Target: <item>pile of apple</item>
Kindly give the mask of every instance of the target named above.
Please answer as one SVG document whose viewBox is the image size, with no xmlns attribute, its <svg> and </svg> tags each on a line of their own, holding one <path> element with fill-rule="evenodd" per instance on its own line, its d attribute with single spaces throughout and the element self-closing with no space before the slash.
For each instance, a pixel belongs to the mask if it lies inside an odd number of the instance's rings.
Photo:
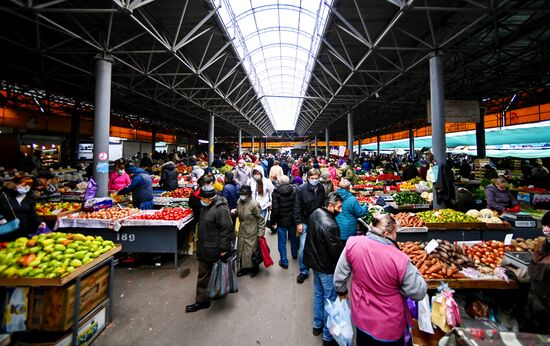
<svg viewBox="0 0 550 346">
<path fill-rule="evenodd" d="M 81 212 L 68 215 L 69 218 L 92 219 L 98 219 L 109 220 L 113 221 L 121 219 L 139 213 L 141 209 L 133 208 L 125 208 L 111 207 L 113 208 L 102 209 L 97 211 L 91 212 Z"/>
<path fill-rule="evenodd" d="M 10 243 L 4 243 L 0 251 L 0 277 L 5 278 L 25 277 L 36 278 L 55 278 L 67 276 L 75 270 L 114 248 L 115 244 L 111 241 L 105 241 L 102 237 L 86 236 L 79 234 L 56 233 L 43 234 L 29 238 L 22 237 Z"/>
<path fill-rule="evenodd" d="M 61 212 L 80 210 L 81 206 L 81 203 L 69 202 L 48 202 L 44 203 L 36 203 L 36 210 L 37 214 L 41 216 L 45 216 L 56 215 Z"/>
<path fill-rule="evenodd" d="M 187 208 L 176 207 L 174 208 L 164 208 L 160 210 L 153 213 L 149 213 L 132 216 L 128 219 L 141 220 L 155 220 L 174 221 L 178 221 L 186 218 L 192 215 L 192 210 Z"/>
<path fill-rule="evenodd" d="M 180 188 L 173 191 L 168 191 L 162 194 L 163 197 L 182 198 L 189 198 L 193 192 L 193 190 L 194 189 L 185 187 L 186 188 Z"/>
</svg>

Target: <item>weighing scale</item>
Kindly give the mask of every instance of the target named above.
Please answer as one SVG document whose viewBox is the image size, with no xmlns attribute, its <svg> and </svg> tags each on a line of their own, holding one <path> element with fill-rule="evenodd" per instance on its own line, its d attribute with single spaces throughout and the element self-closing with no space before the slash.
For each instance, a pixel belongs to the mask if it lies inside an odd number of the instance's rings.
<svg viewBox="0 0 550 346">
<path fill-rule="evenodd" d="M 504 265 L 519 269 L 526 269 L 531 261 L 532 257 L 532 252 L 506 252 L 502 261 L 502 265 Z"/>
<path fill-rule="evenodd" d="M 515 228 L 537 228 L 537 221 L 532 217 L 528 214 L 523 212 L 517 213 L 508 213 L 501 215 L 501 219 L 508 222 Z"/>
</svg>

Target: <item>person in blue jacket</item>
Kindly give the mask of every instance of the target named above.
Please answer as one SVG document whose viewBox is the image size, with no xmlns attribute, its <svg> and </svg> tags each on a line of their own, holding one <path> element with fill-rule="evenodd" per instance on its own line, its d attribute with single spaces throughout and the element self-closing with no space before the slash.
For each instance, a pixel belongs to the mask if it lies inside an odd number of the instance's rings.
<svg viewBox="0 0 550 346">
<path fill-rule="evenodd" d="M 148 210 L 153 209 L 153 200 L 152 179 L 150 175 L 144 170 L 140 168 L 134 166 L 130 166 L 126 171 L 130 176 L 132 180 L 130 185 L 118 191 L 117 195 L 124 195 L 132 193 L 133 206 L 140 209 L 144 210 Z"/>
<path fill-rule="evenodd" d="M 221 196 L 227 199 L 228 206 L 230 210 L 237 209 L 237 203 L 239 196 L 239 189 L 237 183 L 234 179 L 234 174 L 230 171 L 225 174 L 225 184 L 223 189 L 221 193 Z"/>
<path fill-rule="evenodd" d="M 350 191 L 351 184 L 347 179 L 342 179 L 339 185 L 339 189 L 336 191 L 343 199 L 342 211 L 336 218 L 340 231 L 340 239 L 345 243 L 350 236 L 356 235 L 357 225 L 357 219 L 367 214 L 368 206 L 366 205 L 362 207 L 355 196 Z"/>
</svg>

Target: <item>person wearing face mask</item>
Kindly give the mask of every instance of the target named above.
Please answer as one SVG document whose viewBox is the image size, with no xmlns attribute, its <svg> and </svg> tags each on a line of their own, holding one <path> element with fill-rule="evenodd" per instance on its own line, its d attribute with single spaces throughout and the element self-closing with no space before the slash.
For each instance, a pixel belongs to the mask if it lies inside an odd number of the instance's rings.
<svg viewBox="0 0 550 346">
<path fill-rule="evenodd" d="M 494 210 L 500 213 L 504 212 L 508 208 L 512 208 L 518 203 L 512 194 L 508 189 L 508 183 L 502 176 L 493 180 L 493 183 L 487 186 L 485 191 L 486 193 L 487 204 L 487 208 Z"/>
<path fill-rule="evenodd" d="M 297 278 L 297 283 L 301 284 L 309 277 L 309 268 L 304 264 L 303 260 L 305 241 L 307 236 L 308 222 L 313 211 L 323 206 L 325 201 L 325 193 L 323 185 L 319 181 L 320 172 L 315 169 L 310 169 L 307 173 L 308 180 L 306 184 L 300 185 L 296 190 L 294 202 L 294 208 L 293 212 L 300 244 L 298 252 L 298 256 L 300 268 L 300 273 Z"/>
<path fill-rule="evenodd" d="M 366 215 L 368 209 L 368 205 L 361 206 L 357 199 L 350 191 L 351 184 L 347 179 L 342 179 L 339 185 L 337 192 L 343 199 L 343 204 L 342 211 L 336 218 L 338 224 L 340 228 L 340 239 L 343 241 L 344 245 L 350 236 L 356 235 L 357 229 L 357 219 Z"/>
<path fill-rule="evenodd" d="M 253 169 L 252 174 L 252 179 L 250 185 L 252 192 L 252 197 L 259 203 L 264 219 L 267 217 L 267 212 L 271 209 L 272 203 L 272 192 L 274 191 L 274 187 L 272 183 L 269 179 L 264 177 L 264 172 L 262 166 L 258 165 Z"/>
<path fill-rule="evenodd" d="M 37 214 L 35 208 L 35 201 L 32 196 L 31 187 L 33 184 L 33 179 L 27 176 L 19 177 L 12 181 L 8 181 L 4 183 L 3 188 L 0 194 L 0 212 L 8 223 L 16 218 L 20 220 L 19 229 L 4 235 L 0 235 L 0 241 L 12 241 L 20 237 L 24 237 L 37 231 L 40 226 L 45 227 L 45 224 Z"/>
<path fill-rule="evenodd" d="M 284 175 L 279 178 L 277 187 L 272 194 L 272 210 L 271 219 L 272 223 L 277 230 L 278 245 L 278 249 L 280 257 L 279 266 L 284 269 L 288 269 L 287 244 L 287 237 L 290 243 L 292 259 L 297 259 L 298 253 L 298 244 L 296 236 L 296 228 L 293 216 L 293 212 L 295 192 L 295 188 L 290 184 L 289 177 Z"/>
<path fill-rule="evenodd" d="M 550 230 L 550 212 L 546 212 L 541 221 L 545 238 L 535 249 L 531 263 L 528 268 L 530 283 L 530 290 L 528 296 L 528 302 L 526 311 L 526 315 L 530 323 L 528 325 L 533 329 L 529 332 L 544 334 L 550 334 L 550 326 L 548 322 L 550 319 Z"/>
<path fill-rule="evenodd" d="M 237 165 L 234 170 L 234 178 L 238 185 L 238 186 L 249 185 L 250 185 L 251 173 L 250 168 L 248 167 L 243 159 L 240 159 L 237 164 Z"/>
<path fill-rule="evenodd" d="M 125 166 L 123 162 L 118 162 L 115 167 L 115 170 L 111 174 L 108 184 L 108 190 L 113 191 L 118 191 L 130 185 L 131 181 L 129 176 L 125 170 Z"/>
<path fill-rule="evenodd" d="M 199 191 L 200 202 L 203 207 L 201 211 L 198 226 L 197 255 L 198 263 L 198 274 L 196 294 L 196 299 L 194 304 L 186 306 L 186 312 L 190 313 L 209 308 L 211 304 L 208 292 L 208 285 L 214 263 L 221 259 L 227 258 L 234 246 L 235 237 L 235 233 L 229 209 L 225 198 L 217 195 L 215 189 L 210 185 L 204 185 Z"/>
<path fill-rule="evenodd" d="M 240 269 L 237 273 L 237 277 L 248 273 L 252 279 L 259 273 L 259 263 L 255 263 L 252 259 L 254 252 L 259 245 L 259 237 L 265 236 L 265 221 L 262 215 L 260 207 L 257 201 L 252 198 L 252 192 L 251 187 L 247 185 L 243 185 L 240 189 L 240 193 L 239 200 L 237 204 L 237 215 L 239 219 L 239 228 L 237 248 L 237 256 L 236 263 L 238 263 Z"/>
<path fill-rule="evenodd" d="M 340 256 L 334 275 L 334 283 L 336 292 L 340 299 L 347 299 L 348 294 L 347 283 L 352 276 L 351 291 L 351 302 L 352 322 L 356 327 L 357 346 L 373 345 L 398 346 L 404 345 L 404 337 L 407 327 L 405 306 L 407 297 L 419 302 L 427 294 L 427 284 L 417 269 L 412 263 L 407 255 L 399 250 L 396 242 L 398 226 L 395 220 L 388 214 L 374 216 L 372 227 L 366 236 L 353 236 L 349 238 L 345 247 Z"/>
<path fill-rule="evenodd" d="M 148 210 L 153 209 L 153 200 L 152 181 L 151 176 L 142 169 L 134 166 L 130 166 L 127 170 L 128 174 L 131 175 L 131 184 L 117 192 L 118 195 L 124 195 L 132 193 L 132 202 L 134 207 L 144 210 Z"/>
<path fill-rule="evenodd" d="M 336 193 L 330 193 L 325 199 L 325 206 L 321 208 L 316 209 L 311 215 L 308 222 L 308 231 L 305 244 L 303 257 L 304 263 L 312 269 L 314 278 L 313 285 L 314 289 L 313 296 L 313 335 L 317 336 L 323 334 L 323 345 L 336 345 L 336 344 L 326 325 L 328 315 L 324 308 L 325 298 L 333 302 L 336 298 L 336 294 L 333 282 L 333 275 L 343 246 L 340 240 L 340 231 L 337 223 L 335 217 L 342 209 L 343 198 Z"/>
</svg>

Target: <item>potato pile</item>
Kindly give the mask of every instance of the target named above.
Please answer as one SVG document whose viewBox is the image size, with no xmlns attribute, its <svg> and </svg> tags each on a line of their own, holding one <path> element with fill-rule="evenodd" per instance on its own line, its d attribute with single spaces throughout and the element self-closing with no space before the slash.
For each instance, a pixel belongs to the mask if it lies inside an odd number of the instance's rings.
<svg viewBox="0 0 550 346">
<path fill-rule="evenodd" d="M 421 275 L 426 279 L 437 279 L 460 278 L 464 278 L 463 274 L 459 273 L 459 268 L 454 264 L 448 265 L 442 262 L 440 259 L 433 257 L 427 253 L 419 242 L 407 242 L 399 244 L 402 251 L 410 257 L 413 264 L 418 268 Z"/>
<path fill-rule="evenodd" d="M 402 212 L 395 215 L 394 214 L 394 219 L 398 222 L 401 227 L 421 227 L 425 226 L 425 225 L 424 221 L 420 220 L 415 214 L 411 213 L 406 213 Z"/>
<path fill-rule="evenodd" d="M 474 262 L 470 258 L 465 255 L 465 252 L 462 246 L 453 244 L 446 240 L 437 239 L 439 246 L 429 255 L 440 260 L 448 266 L 455 265 L 461 269 L 465 267 L 475 267 Z"/>
<path fill-rule="evenodd" d="M 539 237 L 535 239 L 528 239 L 526 240 L 522 238 L 519 238 L 513 239 L 510 246 L 512 251 L 519 251 L 517 252 L 526 251 L 533 252 L 539 247 L 540 247 L 541 242 L 545 240 L 545 237 Z"/>
</svg>

